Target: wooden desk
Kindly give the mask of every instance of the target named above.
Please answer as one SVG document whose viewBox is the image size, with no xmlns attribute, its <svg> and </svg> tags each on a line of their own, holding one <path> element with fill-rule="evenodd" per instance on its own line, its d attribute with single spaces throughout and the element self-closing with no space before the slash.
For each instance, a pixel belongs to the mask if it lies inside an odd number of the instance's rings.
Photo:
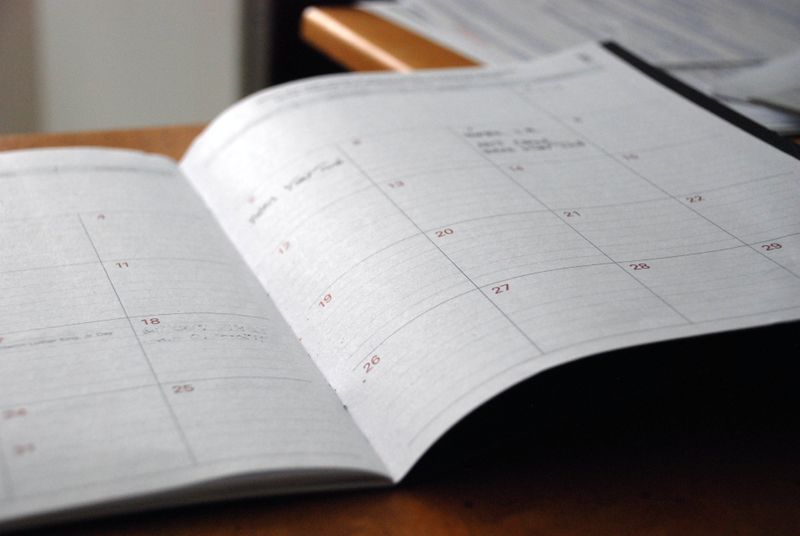
<svg viewBox="0 0 800 536">
<path fill-rule="evenodd" d="M 793 454 L 800 441 L 785 442 L 780 434 L 759 430 L 743 432 L 729 423 L 715 430 L 713 419 L 691 433 L 654 439 L 652 434 L 641 435 L 611 408 L 602 411 L 615 416 L 601 427 L 620 421 L 618 428 L 598 434 L 586 425 L 595 422 L 595 417 L 571 420 L 587 412 L 580 406 L 572 413 L 561 411 L 558 415 L 570 432 L 562 436 L 536 423 L 534 438 L 524 442 L 502 441 L 467 460 L 457 461 L 447 468 L 415 474 L 395 488 L 253 499 L 126 515 L 46 528 L 26 534 L 57 535 L 122 535 L 248 536 L 274 534 L 423 534 L 427 535 L 520 534 L 577 535 L 646 534 L 800 534 L 800 469 Z M 0 150 L 57 145 L 93 145 L 127 147 L 180 157 L 201 126 L 184 126 L 125 131 L 10 136 L 0 137 Z M 557 400 L 574 398 L 567 392 L 556 390 Z M 660 427 L 659 416 L 646 418 Z"/>
</svg>

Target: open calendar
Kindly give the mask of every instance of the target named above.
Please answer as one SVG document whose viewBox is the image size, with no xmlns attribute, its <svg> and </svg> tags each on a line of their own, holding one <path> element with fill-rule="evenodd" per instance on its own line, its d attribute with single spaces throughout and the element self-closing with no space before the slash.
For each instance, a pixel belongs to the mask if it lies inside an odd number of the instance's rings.
<svg viewBox="0 0 800 536">
<path fill-rule="evenodd" d="M 795 149 L 611 46 L 587 44 L 534 62 L 497 68 L 323 77 L 266 90 L 241 101 L 216 119 L 178 164 L 163 157 L 119 150 L 65 149 L 0 153 L 0 522 L 9 525 L 251 494 L 391 484 L 400 480 L 427 449 L 455 423 L 498 393 L 544 370 L 592 354 L 659 341 L 800 319 L 800 162 Z"/>
</svg>

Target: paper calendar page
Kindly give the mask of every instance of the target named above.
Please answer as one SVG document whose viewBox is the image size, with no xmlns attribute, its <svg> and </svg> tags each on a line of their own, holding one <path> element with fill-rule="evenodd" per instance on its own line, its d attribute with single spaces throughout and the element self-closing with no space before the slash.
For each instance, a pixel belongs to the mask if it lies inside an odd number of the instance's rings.
<svg viewBox="0 0 800 536">
<path fill-rule="evenodd" d="M 640 73 L 598 45 L 585 45 L 530 64 L 482 70 L 441 71 L 405 76 L 376 74 L 325 78 L 258 93 L 224 113 L 196 142 L 181 166 L 397 480 L 442 433 L 477 406 L 508 387 L 554 365 L 612 349 L 666 339 L 798 319 L 800 312 L 800 171 L 799 161 L 737 128 Z"/>
<path fill-rule="evenodd" d="M 0 155 L 0 472 L 0 520 L 136 498 L 161 491 L 160 505 L 171 500 L 164 492 L 226 477 L 229 495 L 237 490 L 235 475 L 279 475 L 285 487 L 305 473 L 331 485 L 336 473 L 365 476 L 383 471 L 381 463 L 265 293 L 172 160 L 124 151 L 77 149 L 13 152 Z"/>
</svg>

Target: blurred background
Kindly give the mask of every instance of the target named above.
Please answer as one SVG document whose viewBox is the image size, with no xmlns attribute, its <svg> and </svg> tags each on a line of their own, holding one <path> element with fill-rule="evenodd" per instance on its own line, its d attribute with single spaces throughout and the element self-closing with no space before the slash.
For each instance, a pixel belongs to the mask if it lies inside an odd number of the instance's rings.
<svg viewBox="0 0 800 536">
<path fill-rule="evenodd" d="M 0 133 L 73 131 L 206 122 L 244 95 L 271 84 L 339 68 L 301 43 L 296 33 L 301 10 L 309 1 L 243 0 L 0 0 Z M 280 48 L 282 55 L 271 54 Z"/>
<path fill-rule="evenodd" d="M 0 133 L 99 130 L 207 122 L 244 95 L 281 82 L 343 69 L 300 40 L 299 29 L 302 11 L 307 5 L 351 3 L 341 0 L 0 0 Z M 360 9 L 370 11 L 479 63 L 498 64 L 535 58 L 586 41 L 614 39 L 649 61 L 758 122 L 784 135 L 800 135 L 800 0 L 707 0 L 701 3 L 670 0 L 397 0 L 390 2 L 357 2 Z"/>
</svg>

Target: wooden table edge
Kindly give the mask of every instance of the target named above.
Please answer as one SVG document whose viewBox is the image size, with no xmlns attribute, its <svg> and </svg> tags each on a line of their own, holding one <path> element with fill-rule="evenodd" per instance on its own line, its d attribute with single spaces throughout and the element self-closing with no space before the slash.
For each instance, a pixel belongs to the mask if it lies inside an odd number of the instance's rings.
<svg viewBox="0 0 800 536">
<path fill-rule="evenodd" d="M 79 146 L 83 147 L 92 146 L 121 148 L 155 153 L 164 155 L 177 160 L 183 155 L 191 143 L 204 128 L 202 123 L 192 125 L 184 125 L 112 130 L 103 130 L 79 132 L 9 134 L 0 136 L 0 151 L 35 148 Z"/>
<path fill-rule="evenodd" d="M 391 71 L 406 72 L 418 69 L 444 68 L 474 66 L 478 63 L 424 37 L 371 13 L 352 7 L 312 7 L 305 8 L 302 14 L 300 32 L 302 38 L 311 45 L 349 69 L 357 71 Z"/>
</svg>

